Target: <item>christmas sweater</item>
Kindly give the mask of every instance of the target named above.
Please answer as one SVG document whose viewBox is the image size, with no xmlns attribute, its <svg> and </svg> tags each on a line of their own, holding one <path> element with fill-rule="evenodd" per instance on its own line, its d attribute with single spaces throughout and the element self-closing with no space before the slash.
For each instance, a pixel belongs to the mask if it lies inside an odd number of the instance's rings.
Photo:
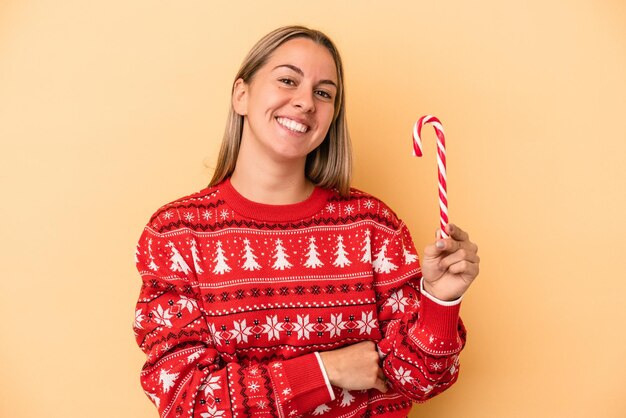
<svg viewBox="0 0 626 418">
<path fill-rule="evenodd" d="M 148 357 L 140 375 L 142 387 L 163 417 L 361 417 L 365 416 L 406 417 L 413 401 L 425 401 L 446 389 L 456 381 L 459 368 L 458 356 L 465 343 L 465 330 L 459 316 L 459 305 L 445 306 L 420 290 L 421 272 L 418 257 L 406 226 L 381 200 L 352 188 L 349 198 L 318 187 L 306 201 L 289 205 L 267 205 L 246 200 L 227 181 L 161 207 L 151 218 L 140 237 L 135 257 L 142 282 L 134 326 L 136 341 Z M 376 342 L 389 388 L 386 394 L 376 390 L 350 391 L 331 386 L 318 353 L 367 340 Z"/>
</svg>

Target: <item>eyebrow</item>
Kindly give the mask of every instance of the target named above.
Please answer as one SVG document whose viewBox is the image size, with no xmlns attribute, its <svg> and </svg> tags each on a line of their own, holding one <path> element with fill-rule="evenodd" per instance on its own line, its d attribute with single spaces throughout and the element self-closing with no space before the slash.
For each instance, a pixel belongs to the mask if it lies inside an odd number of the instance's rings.
<svg viewBox="0 0 626 418">
<path fill-rule="evenodd" d="M 288 68 L 304 77 L 304 72 L 298 67 L 294 65 L 288 64 L 282 64 L 282 65 L 275 66 L 273 70 L 278 69 L 276 68 L 284 67 Z M 320 80 L 318 84 L 328 84 L 332 85 L 336 88 L 338 89 L 337 85 L 334 81 L 324 79 L 326 80 Z"/>
</svg>

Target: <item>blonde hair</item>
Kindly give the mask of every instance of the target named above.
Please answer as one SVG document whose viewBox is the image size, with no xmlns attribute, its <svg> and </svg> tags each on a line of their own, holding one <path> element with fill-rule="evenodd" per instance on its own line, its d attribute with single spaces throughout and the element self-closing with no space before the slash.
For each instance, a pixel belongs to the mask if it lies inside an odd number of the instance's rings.
<svg viewBox="0 0 626 418">
<path fill-rule="evenodd" d="M 338 50 L 329 37 L 319 31 L 300 26 L 287 26 L 276 29 L 258 41 L 245 58 L 234 80 L 242 79 L 246 83 L 250 83 L 257 71 L 266 63 L 273 52 L 284 43 L 295 38 L 307 38 L 327 48 L 333 57 L 335 63 L 338 80 L 334 114 L 329 130 L 322 144 L 307 156 L 305 168 L 305 176 L 315 184 L 325 188 L 336 188 L 342 196 L 348 195 L 350 186 L 352 162 L 351 147 L 345 112 L 344 84 L 343 66 Z M 243 128 L 243 116 L 237 114 L 233 108 L 232 99 L 222 143 L 213 177 L 209 185 L 213 186 L 218 184 L 231 175 L 235 168 L 240 146 Z"/>
</svg>

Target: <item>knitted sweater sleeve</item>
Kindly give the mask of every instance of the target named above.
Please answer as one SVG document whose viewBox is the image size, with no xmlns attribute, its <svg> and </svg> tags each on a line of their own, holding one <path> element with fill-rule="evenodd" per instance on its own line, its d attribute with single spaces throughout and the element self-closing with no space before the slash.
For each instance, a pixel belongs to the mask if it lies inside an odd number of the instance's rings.
<svg viewBox="0 0 626 418">
<path fill-rule="evenodd" d="M 218 417 L 245 416 L 266 417 L 299 415 L 331 400 L 335 397 L 327 385 L 317 356 L 313 353 L 286 360 L 240 364 L 235 355 L 225 358 L 216 350 L 211 330 L 204 313 L 194 263 L 194 245 L 184 247 L 194 238 L 191 231 L 181 231 L 162 235 L 147 226 L 141 236 L 136 251 L 137 267 L 142 278 L 142 285 L 136 309 L 134 328 L 137 343 L 147 356 L 140 378 L 144 391 L 157 407 L 161 417 Z"/>
<path fill-rule="evenodd" d="M 428 297 L 420 291 L 421 272 L 416 252 L 408 230 L 403 222 L 388 238 L 387 264 L 399 267 L 392 271 L 379 269 L 375 273 L 378 286 L 378 311 L 383 337 L 378 346 L 382 361 L 383 370 L 390 384 L 398 391 L 415 401 L 422 402 L 444 391 L 457 380 L 459 367 L 459 353 L 464 346 L 466 339 L 466 332 L 459 315 L 460 303 L 443 305 Z"/>
</svg>

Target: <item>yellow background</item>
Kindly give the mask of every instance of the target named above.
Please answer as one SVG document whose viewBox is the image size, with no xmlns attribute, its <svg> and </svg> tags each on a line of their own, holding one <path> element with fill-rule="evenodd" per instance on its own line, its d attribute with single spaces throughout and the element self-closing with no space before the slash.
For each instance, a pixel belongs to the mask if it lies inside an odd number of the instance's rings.
<svg viewBox="0 0 626 418">
<path fill-rule="evenodd" d="M 267 2 L 68 0 L 3 0 L 0 4 L 0 221 L 0 417 L 154 417 L 157 413 L 141 390 L 137 378 L 144 358 L 134 341 L 131 327 L 140 281 L 132 260 L 136 241 L 149 216 L 162 204 L 202 188 L 208 182 L 225 121 L 232 79 L 246 51 L 264 34 L 282 24 L 306 24 L 326 31 L 338 43 L 347 67 L 348 115 L 355 147 L 355 186 L 383 198 L 409 224 L 419 249 L 432 240 L 437 223 L 435 140 L 430 127 L 425 136 L 425 158 L 411 156 L 411 128 L 418 116 L 431 113 L 443 120 L 447 138 L 451 219 L 468 230 L 480 247 L 482 273 L 466 296 L 461 312 L 470 333 L 458 383 L 441 396 L 414 408 L 411 417 L 626 417 L 626 271 L 624 259 L 626 232 L 626 4 L 623 0 L 437 1 L 353 1 Z"/>
</svg>

